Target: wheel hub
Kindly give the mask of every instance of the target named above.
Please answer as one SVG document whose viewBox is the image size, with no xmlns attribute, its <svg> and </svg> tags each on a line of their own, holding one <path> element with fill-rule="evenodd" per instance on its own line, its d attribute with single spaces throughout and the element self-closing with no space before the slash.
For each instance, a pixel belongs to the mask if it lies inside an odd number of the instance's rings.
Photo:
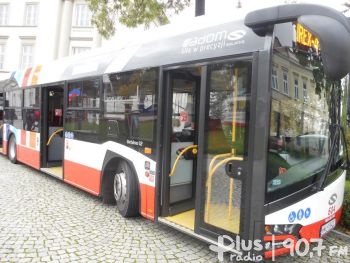
<svg viewBox="0 0 350 263">
<path fill-rule="evenodd" d="M 120 172 L 120 173 L 115 174 L 114 179 L 114 194 L 116 201 L 120 201 L 124 203 L 126 200 L 126 177 L 124 172 Z"/>
<path fill-rule="evenodd" d="M 13 138 L 10 143 L 9 152 L 10 157 L 12 160 L 15 156 L 15 144 Z"/>
</svg>

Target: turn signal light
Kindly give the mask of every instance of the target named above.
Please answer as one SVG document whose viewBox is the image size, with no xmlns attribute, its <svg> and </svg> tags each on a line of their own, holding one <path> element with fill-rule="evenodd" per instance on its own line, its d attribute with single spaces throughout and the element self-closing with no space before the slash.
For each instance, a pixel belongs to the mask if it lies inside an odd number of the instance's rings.
<svg viewBox="0 0 350 263">
<path fill-rule="evenodd" d="M 152 154 L 152 148 L 150 148 L 146 147 L 145 149 L 144 147 L 144 153 L 147 154 Z"/>
</svg>

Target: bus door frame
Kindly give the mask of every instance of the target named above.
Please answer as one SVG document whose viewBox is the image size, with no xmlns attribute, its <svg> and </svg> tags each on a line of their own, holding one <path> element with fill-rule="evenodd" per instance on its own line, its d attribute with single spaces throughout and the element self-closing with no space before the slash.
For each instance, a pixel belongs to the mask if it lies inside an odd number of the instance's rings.
<svg viewBox="0 0 350 263">
<path fill-rule="evenodd" d="M 169 196 L 170 192 L 170 181 L 169 172 L 171 168 L 170 160 L 171 156 L 170 155 L 171 143 L 170 134 L 172 133 L 171 120 L 169 115 L 172 111 L 172 103 L 173 91 L 171 82 L 178 74 L 176 70 L 199 67 L 203 68 L 203 65 L 191 64 L 187 65 L 183 65 L 176 67 L 167 68 L 160 71 L 161 91 L 159 92 L 160 104 L 159 110 L 161 111 L 159 119 L 157 120 L 163 122 L 157 125 L 162 128 L 158 132 L 159 136 L 158 141 L 158 151 L 157 164 L 162 164 L 157 167 L 158 178 L 157 191 L 158 193 L 156 202 L 161 201 L 156 206 L 156 216 L 168 216 L 171 208 L 176 215 L 176 211 L 180 210 L 187 205 L 185 204 L 184 207 L 181 203 L 171 205 Z M 196 95 L 196 118 L 197 124 L 199 117 L 199 107 L 198 103 L 200 96 L 200 92 L 201 84 L 199 83 Z M 193 200 L 195 206 L 196 192 L 197 188 L 196 183 L 196 174 L 193 174 L 192 180 L 193 184 L 193 195 L 191 200 Z M 197 133 L 196 131 L 195 137 L 197 137 Z M 189 199 L 187 203 L 189 204 Z M 186 203 L 186 201 L 182 202 Z"/>
<path fill-rule="evenodd" d="M 49 167 L 48 162 L 48 154 L 49 156 L 47 142 L 49 138 L 48 133 L 48 106 L 49 108 L 48 101 L 48 97 L 50 88 L 59 87 L 61 87 L 63 91 L 63 117 L 62 115 L 63 121 L 63 128 L 65 124 L 66 105 L 67 103 L 65 98 L 67 97 L 66 94 L 67 93 L 66 88 L 66 83 L 64 82 L 55 82 L 57 83 L 52 83 L 48 85 L 42 85 L 40 86 L 41 96 L 41 109 L 40 107 L 41 115 L 41 131 L 40 129 L 41 137 L 41 167 Z M 62 163 L 62 167 L 63 165 L 64 158 L 64 154 L 63 152 Z"/>
<path fill-rule="evenodd" d="M 241 198 L 245 198 L 245 213 L 242 218 L 248 219 L 243 226 L 240 237 L 245 240 L 263 240 L 265 233 L 265 204 L 267 156 L 270 116 L 271 92 L 270 88 L 272 44 L 272 36 L 266 36 L 266 49 L 264 50 L 253 52 L 249 55 L 238 56 L 234 56 L 224 59 L 215 59 L 198 64 L 182 64 L 164 69 L 160 67 L 159 80 L 159 88 L 158 129 L 157 156 L 156 207 L 156 222 L 158 216 L 166 215 L 169 210 L 169 204 L 164 197 L 166 195 L 164 186 L 169 185 L 168 170 L 170 164 L 163 165 L 170 161 L 162 155 L 169 149 L 170 145 L 165 145 L 164 134 L 168 134 L 165 125 L 168 114 L 163 113 L 172 110 L 164 106 L 170 107 L 172 103 L 165 103 L 169 100 L 170 92 L 166 90 L 170 85 L 167 71 L 178 68 L 193 66 L 202 66 L 201 84 L 199 98 L 199 109 L 198 130 L 202 132 L 205 127 L 205 118 L 201 112 L 205 112 L 207 105 L 206 101 L 207 97 L 207 65 L 215 63 L 221 63 L 248 59 L 252 61 L 251 91 L 251 95 L 248 143 L 249 158 L 247 167 L 248 179 L 246 183 L 247 187 L 243 193 Z M 204 143 L 205 137 L 203 133 L 199 131 L 198 136 L 198 151 L 196 192 L 195 209 L 204 209 L 203 202 L 204 197 L 202 187 L 201 163 L 203 163 L 203 147 L 199 147 Z M 201 227 L 199 222 L 203 220 L 201 212 L 196 211 L 194 233 L 217 242 L 220 233 L 215 233 Z M 257 255 L 262 254 L 264 251 L 252 251 Z"/>
</svg>

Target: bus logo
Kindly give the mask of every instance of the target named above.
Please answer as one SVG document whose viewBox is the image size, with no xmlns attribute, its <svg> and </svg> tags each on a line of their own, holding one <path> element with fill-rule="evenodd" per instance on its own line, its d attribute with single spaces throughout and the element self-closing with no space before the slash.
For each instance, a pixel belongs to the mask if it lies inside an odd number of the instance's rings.
<svg viewBox="0 0 350 263">
<path fill-rule="evenodd" d="M 328 205 L 332 205 L 336 202 L 337 198 L 337 194 L 335 192 L 330 198 L 328 203 L 330 204 Z"/>
<path fill-rule="evenodd" d="M 221 49 L 239 44 L 244 44 L 244 40 L 241 39 L 248 33 L 244 30 L 240 30 L 230 31 L 223 30 L 221 31 L 205 34 L 199 37 L 193 37 L 185 39 L 182 45 L 182 49 L 181 53 L 184 54 L 194 53 L 208 51 L 212 51 L 217 49 Z"/>
</svg>

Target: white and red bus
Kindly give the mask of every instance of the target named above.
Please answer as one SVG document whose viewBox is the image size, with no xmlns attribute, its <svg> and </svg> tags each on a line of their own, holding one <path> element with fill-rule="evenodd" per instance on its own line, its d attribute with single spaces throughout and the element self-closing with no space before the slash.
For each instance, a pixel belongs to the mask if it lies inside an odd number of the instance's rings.
<svg viewBox="0 0 350 263">
<path fill-rule="evenodd" d="M 105 203 L 116 203 L 119 211 L 125 217 L 140 215 L 148 219 L 168 225 L 210 243 L 216 243 L 220 234 L 247 240 L 265 240 L 265 257 L 286 253 L 286 249 L 271 239 L 282 241 L 288 238 L 295 240 L 321 237 L 337 225 L 341 215 L 347 164 L 348 159 L 340 121 L 342 79 L 346 77 L 350 69 L 350 24 L 344 16 L 333 9 L 314 5 L 287 5 L 250 12 L 244 20 L 222 23 L 208 23 L 203 18 L 183 29 L 162 28 L 154 38 L 141 37 L 125 46 L 107 50 L 102 49 L 12 73 L 8 80 L 2 82 L 4 114 L 2 151 L 13 163 L 20 162 L 51 175 L 101 198 Z"/>
</svg>

